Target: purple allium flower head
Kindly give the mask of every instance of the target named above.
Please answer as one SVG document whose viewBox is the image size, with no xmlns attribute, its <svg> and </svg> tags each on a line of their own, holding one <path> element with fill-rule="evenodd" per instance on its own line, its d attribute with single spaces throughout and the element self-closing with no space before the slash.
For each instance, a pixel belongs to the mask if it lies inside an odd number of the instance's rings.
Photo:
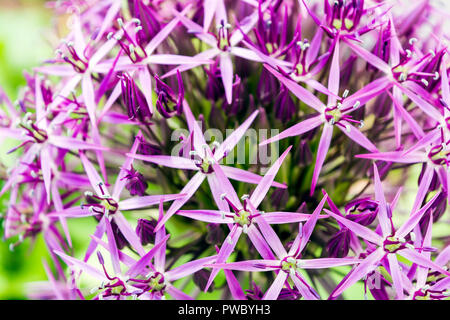
<svg viewBox="0 0 450 320">
<path fill-rule="evenodd" d="M 450 107 L 448 6 L 425 0 L 410 1 L 316 0 L 250 0 L 240 1 L 206 0 L 185 1 L 169 0 L 76 0 L 48 2 L 57 21 L 67 22 L 65 38 L 49 37 L 56 54 L 24 75 L 24 85 L 14 96 L 14 102 L 0 88 L 0 205 L 4 236 L 14 256 L 18 249 L 42 240 L 48 253 L 42 264 L 48 279 L 25 286 L 27 297 L 39 299 L 148 300 L 210 298 L 245 300 L 307 300 L 347 298 L 347 289 L 353 286 L 353 294 L 369 299 L 448 300 L 450 290 L 448 218 L 450 195 Z M 88 237 L 79 238 L 79 225 L 71 219 L 85 220 L 91 232 Z M 83 277 L 90 275 L 93 288 L 87 288 Z M 152 164 L 138 166 L 137 159 Z"/>
</svg>

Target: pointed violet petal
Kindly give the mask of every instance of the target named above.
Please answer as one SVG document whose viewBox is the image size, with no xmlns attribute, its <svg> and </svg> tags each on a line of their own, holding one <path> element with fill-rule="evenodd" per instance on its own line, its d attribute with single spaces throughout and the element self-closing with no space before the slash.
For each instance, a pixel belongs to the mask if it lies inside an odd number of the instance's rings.
<svg viewBox="0 0 450 320">
<path fill-rule="evenodd" d="M 324 209 L 324 211 L 348 228 L 353 232 L 366 240 L 371 242 L 375 244 L 382 245 L 383 239 L 382 237 L 381 237 L 373 231 L 359 224 L 354 222 L 334 213 L 328 209 Z"/>
<path fill-rule="evenodd" d="M 277 300 L 278 297 L 281 291 L 288 276 L 289 275 L 285 272 L 279 272 L 277 276 L 272 284 L 266 292 L 263 298 L 263 300 Z"/>
<path fill-rule="evenodd" d="M 439 191 L 433 198 L 424 205 L 421 209 L 417 211 L 413 211 L 408 219 L 396 232 L 396 236 L 400 237 L 404 237 L 409 234 L 421 219 L 431 206 L 441 193 Z"/>
<path fill-rule="evenodd" d="M 214 261 L 217 257 L 214 255 L 215 256 L 211 256 L 191 261 L 188 262 L 171 270 L 167 272 L 166 271 L 166 276 L 169 281 L 175 281 L 179 279 L 183 278 L 196 272 L 204 268 L 205 265 L 210 263 Z"/>
<path fill-rule="evenodd" d="M 260 110 L 256 110 L 235 130 L 223 141 L 217 149 L 214 154 L 214 159 L 219 160 L 223 158 L 225 154 L 229 153 L 238 143 L 251 125 L 258 114 Z"/>
<path fill-rule="evenodd" d="M 150 250 L 143 256 L 132 266 L 129 269 L 126 274 L 127 276 L 131 277 L 135 277 L 139 275 L 140 274 L 145 275 L 149 272 L 146 270 L 146 266 L 150 264 L 151 266 L 151 260 L 161 247 L 167 240 L 170 236 L 171 235 L 166 235 L 161 241 L 157 242 L 155 242 L 155 246 Z"/>
<path fill-rule="evenodd" d="M 259 144 L 262 146 L 288 137 L 300 135 L 309 131 L 310 131 L 319 126 L 324 122 L 322 115 L 318 115 L 303 121 L 283 131 L 279 134 L 264 141 Z"/>
<path fill-rule="evenodd" d="M 225 218 L 222 216 L 223 211 L 209 210 L 180 210 L 176 212 L 178 213 L 176 214 L 187 217 L 192 219 L 201 221 L 209 223 L 225 223 L 227 224 L 232 223 L 235 221 L 231 218 L 225 217 Z M 231 214 L 231 213 L 226 212 L 226 213 Z"/>
<path fill-rule="evenodd" d="M 383 249 L 380 247 L 365 258 L 363 262 L 362 262 L 351 271 L 338 285 L 335 289 L 330 296 L 330 299 L 337 297 L 359 280 L 372 271 L 378 266 L 379 262 L 386 254 Z"/>
<path fill-rule="evenodd" d="M 328 197 L 329 196 L 325 195 L 311 216 L 311 217 L 304 225 L 302 229 L 301 244 L 300 242 L 298 253 L 302 252 L 308 242 L 313 231 L 319 216 Z"/>
<path fill-rule="evenodd" d="M 184 198 L 187 194 L 167 194 L 163 195 L 152 195 L 148 196 L 136 197 L 120 201 L 119 203 L 119 210 L 125 211 L 128 210 L 138 209 L 151 206 L 160 203 L 161 199 L 164 202 L 169 201 L 176 200 Z"/>
<path fill-rule="evenodd" d="M 384 193 L 380 179 L 378 169 L 376 163 L 373 163 L 374 175 L 375 201 L 378 201 L 379 206 L 379 210 L 377 215 L 380 227 L 381 227 L 382 233 L 384 237 L 390 236 L 394 230 L 392 230 L 391 224 L 388 216 L 387 207 L 387 203 L 385 198 Z"/>
<path fill-rule="evenodd" d="M 69 256 L 62 252 L 58 251 L 53 251 L 59 256 L 69 265 L 77 267 L 81 270 L 100 280 L 105 280 L 105 278 L 104 274 L 100 271 L 84 262 L 77 259 Z"/>
<path fill-rule="evenodd" d="M 281 259 L 288 255 L 287 254 L 286 250 L 280 240 L 278 236 L 270 225 L 265 219 L 265 215 L 256 218 L 255 220 L 265 239 L 277 256 L 277 257 Z"/>
<path fill-rule="evenodd" d="M 262 179 L 253 192 L 249 200 L 256 209 L 265 197 L 271 186 L 283 162 L 290 150 L 291 150 L 292 146 L 289 146 L 283 153 L 275 162 L 266 173 Z"/>
<path fill-rule="evenodd" d="M 226 53 L 222 53 L 220 57 L 220 67 L 222 80 L 225 92 L 227 103 L 230 104 L 232 103 L 232 96 L 233 74 L 233 64 L 230 55 Z"/>
<path fill-rule="evenodd" d="M 404 296 L 403 289 L 403 285 L 401 275 L 400 267 L 397 259 L 396 254 L 387 254 L 387 258 L 389 262 L 390 274 L 391 272 L 394 287 L 396 292 L 396 298 L 400 300 L 403 300 Z"/>
<path fill-rule="evenodd" d="M 224 242 L 221 247 L 217 257 L 216 263 L 222 263 L 226 261 L 231 254 L 235 247 L 237 243 L 242 232 L 242 227 L 238 227 L 237 224 L 234 224 L 232 229 Z M 206 292 L 212 283 L 214 279 L 220 270 L 221 269 L 213 268 L 205 288 L 204 291 Z"/>
<path fill-rule="evenodd" d="M 182 169 L 194 170 L 198 170 L 198 168 L 191 159 L 180 157 L 175 156 L 155 155 L 141 155 L 137 154 L 127 153 L 126 155 L 131 158 L 132 158 L 153 163 L 163 166 L 168 167 Z"/>
<path fill-rule="evenodd" d="M 205 176 L 202 172 L 197 172 L 185 186 L 180 193 L 185 195 L 181 198 L 175 200 L 169 208 L 163 218 L 160 220 L 155 228 L 155 232 L 164 225 L 166 221 L 182 207 L 192 196 L 204 180 Z"/>
<path fill-rule="evenodd" d="M 271 67 L 267 65 L 264 65 L 269 72 L 271 73 L 284 85 L 298 98 L 303 102 L 317 111 L 321 112 L 325 109 L 325 105 L 315 96 L 310 92 L 299 85 L 292 80 L 285 77 L 276 71 Z"/>
<path fill-rule="evenodd" d="M 345 125 L 345 129 L 340 126 L 337 127 L 352 140 L 368 150 L 375 153 L 379 151 L 378 150 L 374 144 L 363 134 L 356 128 L 348 122 L 344 121 Z"/>
<path fill-rule="evenodd" d="M 229 166 L 222 165 L 220 166 L 226 177 L 230 179 L 248 183 L 251 184 L 259 184 L 261 181 L 263 177 L 257 174 L 241 169 Z M 271 185 L 273 187 L 282 188 L 280 189 L 285 189 L 288 187 L 284 184 L 273 181 Z"/>
<path fill-rule="evenodd" d="M 265 259 L 275 259 L 275 257 L 270 247 L 264 238 L 254 224 L 252 224 L 248 227 L 247 234 L 248 236 L 253 245 L 257 250 L 260 255 Z"/>
<path fill-rule="evenodd" d="M 326 123 L 324 125 L 317 152 L 316 161 L 313 174 L 310 194 L 312 195 L 314 192 L 319 176 L 321 170 L 324 162 L 331 142 L 333 131 L 333 125 Z"/>
</svg>

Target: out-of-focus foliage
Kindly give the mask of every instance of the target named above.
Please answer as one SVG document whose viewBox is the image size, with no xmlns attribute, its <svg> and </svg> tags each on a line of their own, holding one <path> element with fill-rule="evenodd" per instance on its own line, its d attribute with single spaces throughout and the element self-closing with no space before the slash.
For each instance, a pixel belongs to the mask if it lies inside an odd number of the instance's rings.
<svg viewBox="0 0 450 320">
<path fill-rule="evenodd" d="M 24 70 L 30 70 L 45 59 L 51 57 L 53 51 L 44 37 L 51 24 L 51 12 L 45 9 L 44 0 L 0 0 L 0 84 L 12 99 L 16 99 L 21 86 L 25 85 Z M 40 237 L 36 243 L 33 248 L 28 241 L 22 246 L 16 247 L 12 253 L 9 249 L 10 241 L 0 241 L 0 299 L 25 299 L 25 283 L 32 281 L 47 280 L 42 264 L 41 258 L 46 255 L 45 245 Z M 0 201 L 0 213 L 6 212 L 8 196 L 6 194 Z M 5 146 L 0 146 L 3 152 Z M 0 186 L 4 185 L 1 180 Z M 0 226 L 0 233 L 3 233 Z"/>
</svg>

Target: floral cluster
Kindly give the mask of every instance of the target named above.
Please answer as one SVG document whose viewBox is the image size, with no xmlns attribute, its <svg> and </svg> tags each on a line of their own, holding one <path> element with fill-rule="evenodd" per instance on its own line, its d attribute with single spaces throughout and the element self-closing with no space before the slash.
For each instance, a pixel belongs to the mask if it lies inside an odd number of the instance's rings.
<svg viewBox="0 0 450 320">
<path fill-rule="evenodd" d="M 449 48 L 450 32 L 443 22 L 449 14 L 437 1 L 425 0 L 299 0 L 62 0 L 47 2 L 56 15 L 67 18 L 68 33 L 55 47 L 55 56 L 25 75 L 27 83 L 14 103 L 0 90 L 0 139 L 15 142 L 5 156 L 14 159 L 12 166 L 1 165 L 0 195 L 5 207 L 2 231 L 12 250 L 42 237 L 49 252 L 43 263 L 49 281 L 29 297 L 63 299 L 268 299 L 342 299 L 355 287 L 359 298 L 388 299 L 447 299 L 450 295 L 450 232 L 448 210 L 450 198 L 450 119 Z M 72 237 L 78 232 L 70 222 L 79 219 L 90 220 L 95 226 L 84 247 L 74 245 Z M 253 149 L 270 154 L 270 163 L 234 160 Z M 246 138 L 249 130 L 273 130 L 279 131 L 256 142 Z M 224 139 L 211 138 L 211 129 L 224 133 L 233 129 Z M 402 202 L 403 194 L 417 189 L 410 202 Z M 87 276 L 95 286 L 85 286 Z"/>
</svg>

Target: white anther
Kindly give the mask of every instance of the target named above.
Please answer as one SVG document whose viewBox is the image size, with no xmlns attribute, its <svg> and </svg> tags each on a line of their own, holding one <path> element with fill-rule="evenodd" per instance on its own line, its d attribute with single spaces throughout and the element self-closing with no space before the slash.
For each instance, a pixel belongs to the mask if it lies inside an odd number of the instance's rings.
<svg viewBox="0 0 450 320">
<path fill-rule="evenodd" d="M 92 197 L 93 196 L 93 192 L 89 191 L 85 191 L 84 195 L 87 196 Z"/>
<path fill-rule="evenodd" d="M 107 40 L 111 40 L 112 36 L 113 38 L 114 32 L 109 32 L 107 35 Z"/>
<path fill-rule="evenodd" d="M 225 216 L 225 212 L 223 211 L 221 211 L 221 218 L 223 219 L 227 218 Z"/>
<path fill-rule="evenodd" d="M 347 124 L 345 127 L 347 132 L 350 133 L 351 131 L 351 129 L 350 125 Z"/>
<path fill-rule="evenodd" d="M 243 226 L 243 233 L 246 234 L 248 233 L 248 225 L 246 224 L 244 225 Z"/>
<path fill-rule="evenodd" d="M 118 33 L 114 35 L 114 39 L 118 41 L 120 41 L 122 39 L 123 35 L 122 33 Z"/>
<path fill-rule="evenodd" d="M 249 195 L 247 194 L 245 194 L 241 196 L 241 200 L 245 200 L 249 198 Z"/>
<path fill-rule="evenodd" d="M 292 257 L 288 257 L 287 259 L 286 257 L 286 261 L 292 264 L 296 263 L 296 259 Z"/>
<path fill-rule="evenodd" d="M 63 55 L 63 53 L 61 49 L 56 49 L 55 52 L 55 54 L 59 55 Z"/>
<path fill-rule="evenodd" d="M 227 25 L 226 23 L 224 27 L 227 29 L 231 29 L 232 25 L 231 27 L 231 24 L 227 23 Z"/>
<path fill-rule="evenodd" d="M 143 30 L 143 27 L 141 26 L 139 26 L 135 28 L 135 33 L 139 32 L 139 31 Z"/>
<path fill-rule="evenodd" d="M 431 287 L 430 286 L 426 284 L 427 285 L 425 285 L 421 288 L 426 291 L 427 290 Z"/>
<path fill-rule="evenodd" d="M 89 206 L 88 209 L 89 213 L 94 213 L 94 211 L 93 206 Z"/>
<path fill-rule="evenodd" d="M 335 121 L 333 117 L 329 122 L 332 126 L 333 125 L 335 124 Z"/>
<path fill-rule="evenodd" d="M 433 78 L 434 80 L 438 80 L 439 76 L 440 76 L 438 72 L 436 70 L 434 77 Z"/>
<path fill-rule="evenodd" d="M 411 232 L 410 235 L 412 241 L 415 241 L 416 239 L 416 234 L 413 232 Z"/>
<path fill-rule="evenodd" d="M 103 300 L 103 296 L 101 293 L 98 297 L 99 300 Z"/>
<path fill-rule="evenodd" d="M 75 44 L 71 41 L 70 41 L 65 44 L 69 47 L 73 47 L 74 45 Z"/>
<path fill-rule="evenodd" d="M 411 50 L 407 49 L 405 50 L 407 54 L 407 57 L 411 57 L 412 55 L 412 54 Z"/>
<path fill-rule="evenodd" d="M 218 148 L 219 146 L 220 148 L 220 143 L 218 141 L 214 141 L 213 143 L 212 141 L 212 145 Z"/>
<path fill-rule="evenodd" d="M 122 18 L 118 18 L 117 21 L 117 22 L 122 29 L 123 26 L 123 19 Z"/>
<path fill-rule="evenodd" d="M 99 290 L 99 288 L 95 287 L 90 289 L 90 293 L 92 294 Z"/>
<path fill-rule="evenodd" d="M 411 244 L 409 243 L 404 246 L 410 249 L 415 250 L 415 247 Z"/>
<path fill-rule="evenodd" d="M 225 196 L 226 198 L 226 193 L 224 193 L 220 195 L 220 199 L 223 200 L 224 200 Z"/>
<path fill-rule="evenodd" d="M 141 24 L 141 20 L 137 18 L 133 18 L 131 21 L 137 25 L 140 26 Z"/>
<path fill-rule="evenodd" d="M 19 237 L 19 242 L 23 242 L 24 241 L 24 237 L 23 234 L 20 234 Z"/>
<path fill-rule="evenodd" d="M 435 52 L 431 49 L 430 48 L 429 53 L 432 55 L 433 59 L 436 55 Z"/>
<path fill-rule="evenodd" d="M 429 82 L 425 79 L 421 79 L 421 82 L 426 86 L 430 85 L 429 84 Z"/>
<path fill-rule="evenodd" d="M 339 101 L 337 104 L 337 109 L 339 109 L 339 111 L 342 107 L 342 105 Z"/>
<path fill-rule="evenodd" d="M 411 45 L 415 44 L 413 43 L 419 41 L 415 38 L 410 38 L 409 40 L 409 44 Z"/>
<path fill-rule="evenodd" d="M 233 243 L 231 237 L 227 237 L 227 241 L 231 246 Z"/>
<path fill-rule="evenodd" d="M 347 90 L 346 88 L 345 91 L 343 93 L 342 97 L 345 98 L 348 96 L 349 92 L 348 88 Z"/>
<path fill-rule="evenodd" d="M 405 81 L 407 77 L 405 73 L 401 73 L 399 77 L 400 82 L 401 81 Z"/>
<path fill-rule="evenodd" d="M 353 106 L 354 109 L 358 108 L 360 105 L 360 101 L 356 101 L 354 105 Z"/>
<path fill-rule="evenodd" d="M 365 124 L 363 120 L 360 120 L 359 128 L 363 128 Z"/>
<path fill-rule="evenodd" d="M 194 156 L 198 155 L 197 151 L 190 151 L 189 154 L 190 156 Z"/>
</svg>

